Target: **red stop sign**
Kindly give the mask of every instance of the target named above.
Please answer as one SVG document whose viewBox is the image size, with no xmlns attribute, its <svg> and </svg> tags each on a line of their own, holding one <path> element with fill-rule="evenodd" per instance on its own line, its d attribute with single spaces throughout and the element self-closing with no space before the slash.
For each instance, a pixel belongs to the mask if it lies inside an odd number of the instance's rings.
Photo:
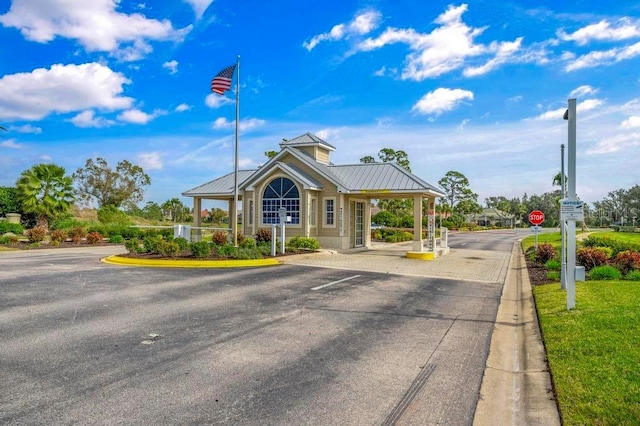
<svg viewBox="0 0 640 426">
<path fill-rule="evenodd" d="M 539 225 L 543 223 L 545 218 L 545 216 L 543 212 L 539 210 L 534 210 L 530 212 L 528 217 L 531 224 L 535 225 Z"/>
</svg>

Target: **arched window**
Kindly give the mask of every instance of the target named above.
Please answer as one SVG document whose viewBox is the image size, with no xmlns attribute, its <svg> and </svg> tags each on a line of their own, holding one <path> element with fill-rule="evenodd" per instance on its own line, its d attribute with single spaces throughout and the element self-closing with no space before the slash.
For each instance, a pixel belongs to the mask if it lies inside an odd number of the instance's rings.
<svg viewBox="0 0 640 426">
<path fill-rule="evenodd" d="M 262 220 L 263 224 L 279 224 L 279 208 L 285 208 L 287 212 L 287 216 L 291 216 L 291 224 L 300 224 L 300 197 L 298 189 L 292 181 L 287 178 L 280 177 L 271 181 L 267 186 L 264 191 L 262 199 Z"/>
</svg>

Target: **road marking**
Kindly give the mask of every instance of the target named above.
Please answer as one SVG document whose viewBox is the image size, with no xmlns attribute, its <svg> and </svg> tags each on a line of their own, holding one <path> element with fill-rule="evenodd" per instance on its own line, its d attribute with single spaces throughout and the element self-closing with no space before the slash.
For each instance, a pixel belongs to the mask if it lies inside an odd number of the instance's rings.
<svg viewBox="0 0 640 426">
<path fill-rule="evenodd" d="M 349 277 L 339 280 L 335 281 L 322 285 L 312 288 L 313 291 L 319 290 L 335 284 L 341 283 L 355 278 L 361 277 L 361 275 L 356 275 L 354 276 Z"/>
</svg>

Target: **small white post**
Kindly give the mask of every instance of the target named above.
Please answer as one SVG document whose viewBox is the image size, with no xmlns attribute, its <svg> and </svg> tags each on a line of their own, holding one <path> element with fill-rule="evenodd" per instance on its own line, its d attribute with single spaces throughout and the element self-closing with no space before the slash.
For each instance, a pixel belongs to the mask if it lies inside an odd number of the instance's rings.
<svg viewBox="0 0 640 426">
<path fill-rule="evenodd" d="M 277 239 L 276 230 L 276 226 L 275 224 L 271 224 L 271 256 L 274 257 L 276 256 L 276 249 L 277 243 L 276 245 Z"/>
</svg>

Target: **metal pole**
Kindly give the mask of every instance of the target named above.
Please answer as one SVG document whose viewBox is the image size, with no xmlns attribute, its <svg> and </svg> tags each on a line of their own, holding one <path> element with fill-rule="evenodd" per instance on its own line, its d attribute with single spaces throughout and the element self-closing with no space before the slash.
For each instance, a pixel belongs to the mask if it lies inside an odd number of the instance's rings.
<svg viewBox="0 0 640 426">
<path fill-rule="evenodd" d="M 566 290 L 566 261 L 567 263 L 566 254 L 566 225 L 565 221 L 561 219 L 560 221 L 561 231 L 561 251 L 562 249 L 561 258 L 561 289 Z M 565 146 L 563 143 L 561 146 L 561 199 L 564 199 L 566 196 L 566 189 L 565 174 L 564 165 L 565 163 L 564 158 L 564 154 Z"/>
<path fill-rule="evenodd" d="M 233 241 L 234 247 L 238 247 L 238 240 L 237 236 L 238 232 L 238 178 L 239 156 L 239 100 L 240 86 L 239 82 L 240 78 L 240 55 L 238 55 L 236 68 L 237 72 L 236 81 L 236 110 L 235 133 L 235 155 L 234 178 L 234 219 L 232 228 L 233 236 Z"/>
<path fill-rule="evenodd" d="M 577 201 L 576 190 L 576 109 L 576 98 L 568 99 L 568 196 L 568 200 L 573 201 Z M 576 254 L 576 225 L 575 220 L 569 220 L 567 227 L 567 275 L 566 279 L 567 291 L 567 310 L 575 309 L 575 276 Z"/>
</svg>

